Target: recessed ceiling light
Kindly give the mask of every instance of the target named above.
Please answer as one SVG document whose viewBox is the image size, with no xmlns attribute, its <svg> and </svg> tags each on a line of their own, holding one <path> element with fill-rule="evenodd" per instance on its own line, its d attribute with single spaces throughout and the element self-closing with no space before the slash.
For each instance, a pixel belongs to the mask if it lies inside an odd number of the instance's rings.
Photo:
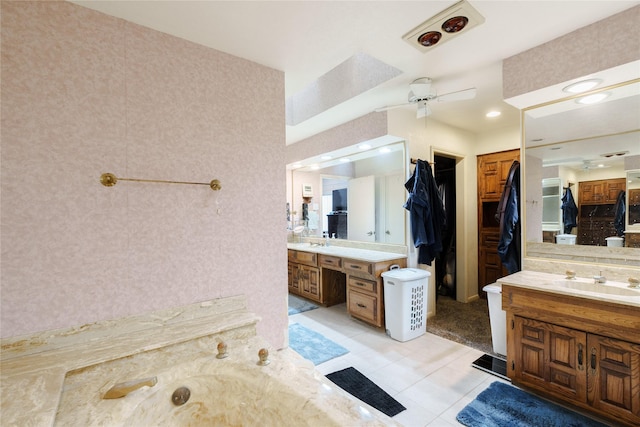
<svg viewBox="0 0 640 427">
<path fill-rule="evenodd" d="M 598 164 L 597 166 L 598 168 L 602 168 L 606 165 L 602 164 Z"/>
<path fill-rule="evenodd" d="M 587 105 L 594 104 L 599 102 L 607 98 L 610 94 L 608 93 L 595 93 L 597 94 L 588 95 L 583 97 L 576 100 L 577 103 Z"/>
<path fill-rule="evenodd" d="M 602 83 L 602 79 L 588 79 L 571 84 L 563 88 L 563 92 L 574 93 L 579 93 L 587 91 L 592 89 Z"/>
<path fill-rule="evenodd" d="M 497 117 L 501 115 L 501 112 L 499 111 L 491 111 L 486 114 L 487 119 L 488 118 L 492 118 Z"/>
</svg>

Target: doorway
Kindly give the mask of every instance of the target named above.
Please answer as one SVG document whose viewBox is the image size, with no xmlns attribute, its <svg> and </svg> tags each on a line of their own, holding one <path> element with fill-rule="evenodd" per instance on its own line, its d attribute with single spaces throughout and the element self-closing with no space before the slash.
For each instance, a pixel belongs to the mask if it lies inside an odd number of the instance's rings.
<svg viewBox="0 0 640 427">
<path fill-rule="evenodd" d="M 436 258 L 435 263 L 436 294 L 450 297 L 456 300 L 456 182 L 456 165 L 457 159 L 436 154 L 434 157 L 435 166 L 434 171 L 435 180 L 441 195 L 445 211 L 446 222 L 442 240 L 443 248 L 440 257 Z"/>
</svg>

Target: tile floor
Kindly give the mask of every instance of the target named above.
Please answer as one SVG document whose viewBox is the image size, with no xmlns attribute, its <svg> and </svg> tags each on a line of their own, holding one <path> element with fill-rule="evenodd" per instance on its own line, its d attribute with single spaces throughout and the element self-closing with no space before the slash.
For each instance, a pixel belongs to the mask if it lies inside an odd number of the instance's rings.
<svg viewBox="0 0 640 427">
<path fill-rule="evenodd" d="M 327 308 L 323 307 L 313 310 L 289 316 L 289 323 L 298 323 L 318 332 L 348 349 L 349 353 L 316 366 L 321 373 L 326 374 L 352 366 L 364 374 L 408 409 L 392 418 L 406 427 L 442 427 L 461 426 L 456 420 L 457 413 L 470 402 L 493 381 L 504 381 L 496 377 L 472 367 L 471 363 L 484 353 L 480 351 L 429 333 L 404 343 L 392 339 L 383 332 L 349 317 L 344 303 Z"/>
</svg>

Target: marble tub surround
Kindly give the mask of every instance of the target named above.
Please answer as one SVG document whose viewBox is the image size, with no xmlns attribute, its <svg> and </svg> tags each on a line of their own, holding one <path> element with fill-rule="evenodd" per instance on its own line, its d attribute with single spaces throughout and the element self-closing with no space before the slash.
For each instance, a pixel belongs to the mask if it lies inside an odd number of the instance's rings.
<svg viewBox="0 0 640 427">
<path fill-rule="evenodd" d="M 218 339 L 242 338 L 255 335 L 259 317 L 247 311 L 246 297 L 238 296 L 221 299 L 110 321 L 2 340 L 0 368 L 2 423 L 10 425 L 53 425 L 61 395 L 69 374 L 93 366 L 118 360 L 125 366 L 133 356 L 144 354 L 146 358 L 156 360 L 161 365 L 184 361 L 185 354 L 194 357 L 215 353 Z M 123 372 L 124 376 L 114 375 L 110 377 L 107 389 L 119 382 L 143 377 L 131 372 Z"/>
<path fill-rule="evenodd" d="M 175 309 L 58 331 L 50 331 L 2 341 L 1 375 L 2 399 L 2 425 L 157 425 L 159 420 L 180 422 L 187 407 L 192 415 L 194 406 L 182 405 L 183 411 L 178 413 L 170 398 L 177 385 L 191 384 L 193 388 L 190 400 L 195 404 L 210 406 L 219 399 L 220 387 L 229 393 L 239 389 L 245 392 L 276 390 L 278 395 L 273 407 L 283 406 L 282 402 L 306 404 L 313 415 L 307 425 L 356 425 L 366 419 L 369 425 L 396 425 L 391 419 L 366 406 L 330 384 L 311 364 L 289 349 L 276 351 L 256 334 L 257 316 L 247 311 L 246 297 L 238 296 L 205 302 Z M 143 387 L 117 399 L 103 399 L 104 394 L 117 383 L 155 376 L 158 382 L 152 387 Z M 267 366 L 258 366 L 258 352 L 262 347 L 269 350 L 271 363 Z M 217 359 L 219 342 L 227 344 L 228 358 Z M 241 403 L 232 393 L 223 400 L 231 408 Z M 208 387 L 216 387 L 215 397 L 206 397 Z M 228 414 L 216 413 L 223 421 L 233 414 L 230 410 Z M 250 383 L 257 378 L 258 384 Z"/>
<path fill-rule="evenodd" d="M 575 279 L 567 280 L 567 274 L 554 274 L 536 271 L 523 270 L 519 272 L 506 276 L 497 281 L 501 284 L 515 286 L 528 289 L 543 291 L 556 294 L 572 296 L 605 302 L 636 307 L 640 307 L 640 289 L 630 289 L 627 281 L 623 282 L 619 282 L 612 280 L 608 280 L 604 283 L 595 284 L 592 276 L 581 276 L 579 269 Z M 581 284 L 586 284 L 585 288 L 593 288 L 593 290 L 589 289 L 581 289 Z M 570 285 L 574 283 L 579 286 L 575 287 L 567 286 L 567 282 Z M 604 270 L 602 275 L 606 277 Z"/>
<path fill-rule="evenodd" d="M 119 368 L 107 363 L 86 369 L 74 374 L 74 380 L 66 386 L 54 425 L 181 425 L 279 425 L 322 426 L 367 425 L 376 426 L 397 425 L 394 421 L 365 404 L 357 401 L 332 384 L 307 361 L 290 349 L 275 351 L 269 349 L 269 365 L 259 366 L 259 350 L 268 346 L 260 336 L 246 338 L 226 341 L 229 356 L 219 360 L 214 352 L 206 356 L 156 369 L 147 365 L 147 360 L 137 357 L 127 361 L 144 375 L 155 373 L 158 382 L 154 387 L 142 388 L 120 399 L 104 400 L 99 397 L 109 386 L 108 381 Z M 187 387 L 190 391 L 190 398 L 183 406 L 175 406 L 171 400 L 172 393 L 180 387 Z M 90 401 L 78 408 L 76 401 L 88 396 Z"/>
</svg>

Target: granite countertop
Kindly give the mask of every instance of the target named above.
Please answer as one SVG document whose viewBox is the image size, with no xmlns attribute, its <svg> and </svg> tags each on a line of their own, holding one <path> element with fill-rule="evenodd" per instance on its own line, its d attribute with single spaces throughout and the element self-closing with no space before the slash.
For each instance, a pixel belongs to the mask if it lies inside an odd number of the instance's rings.
<svg viewBox="0 0 640 427">
<path fill-rule="evenodd" d="M 565 275 L 524 270 L 504 277 L 498 280 L 497 283 L 505 285 L 510 285 L 523 288 L 595 300 L 636 307 L 640 307 L 640 288 L 630 288 L 628 283 L 609 281 L 605 283 L 595 283 L 593 278 L 576 277 L 575 279 L 567 279 Z"/>
<path fill-rule="evenodd" d="M 288 249 L 296 250 L 334 256 L 356 260 L 371 262 L 381 262 L 407 258 L 408 257 L 404 254 L 367 249 L 356 248 L 341 246 L 324 246 L 312 245 L 307 242 L 303 243 L 288 243 L 287 245 Z"/>
</svg>

